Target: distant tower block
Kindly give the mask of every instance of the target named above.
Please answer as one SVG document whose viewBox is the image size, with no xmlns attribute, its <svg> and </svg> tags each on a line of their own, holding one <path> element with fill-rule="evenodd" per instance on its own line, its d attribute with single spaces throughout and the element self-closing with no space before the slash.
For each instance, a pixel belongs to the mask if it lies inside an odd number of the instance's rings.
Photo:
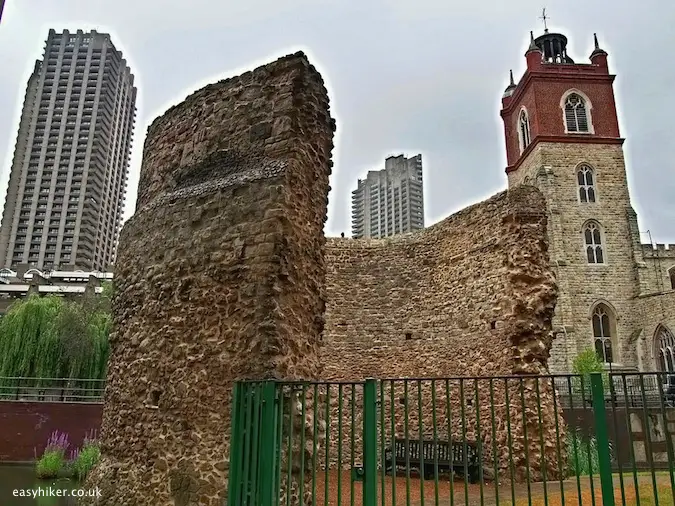
<svg viewBox="0 0 675 506">
<path fill-rule="evenodd" d="M 326 218 L 334 123 L 329 112 L 329 100 L 320 75 L 300 52 L 238 76 L 204 87 L 157 119 L 149 128 L 141 171 L 137 211 L 122 231 L 115 276 L 117 294 L 114 304 L 115 325 L 102 428 L 102 459 L 86 486 L 100 486 L 104 497 L 95 504 L 111 506 L 156 504 L 222 506 L 227 488 L 232 383 L 239 379 L 316 379 L 320 376 L 319 345 L 323 328 L 325 267 L 323 226 Z M 290 493 L 294 505 L 299 506 L 298 479 L 303 469 L 295 469 Z M 304 459 L 306 467 L 312 465 L 311 454 Z"/>
</svg>

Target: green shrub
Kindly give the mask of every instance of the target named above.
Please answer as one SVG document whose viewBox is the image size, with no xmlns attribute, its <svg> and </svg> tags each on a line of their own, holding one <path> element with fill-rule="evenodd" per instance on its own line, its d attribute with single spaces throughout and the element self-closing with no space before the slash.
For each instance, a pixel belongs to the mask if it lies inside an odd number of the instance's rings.
<svg viewBox="0 0 675 506">
<path fill-rule="evenodd" d="M 593 349 L 587 348 L 578 354 L 573 361 L 572 370 L 573 374 L 580 375 L 583 379 L 583 393 L 586 398 L 591 399 L 591 374 L 598 373 L 602 374 L 604 392 L 609 394 L 610 390 L 609 376 L 605 369 L 604 365 Z M 581 378 L 576 377 L 572 379 L 572 388 L 575 393 L 582 393 L 581 382 Z"/>
<path fill-rule="evenodd" d="M 72 462 L 72 470 L 75 478 L 80 481 L 83 481 L 92 468 L 96 465 L 100 457 L 100 449 L 97 443 L 93 441 L 87 441 Z"/>
<path fill-rule="evenodd" d="M 595 437 L 590 437 L 586 440 L 579 430 L 575 430 L 568 429 L 566 437 L 566 447 L 568 467 L 568 476 L 581 476 L 599 473 L 599 457 L 597 441 Z M 612 458 L 612 448 L 610 442 L 610 458 Z"/>
<path fill-rule="evenodd" d="M 40 479 L 52 479 L 62 475 L 66 462 L 63 452 L 56 450 L 47 450 L 38 461 L 36 465 L 36 476 Z"/>
</svg>

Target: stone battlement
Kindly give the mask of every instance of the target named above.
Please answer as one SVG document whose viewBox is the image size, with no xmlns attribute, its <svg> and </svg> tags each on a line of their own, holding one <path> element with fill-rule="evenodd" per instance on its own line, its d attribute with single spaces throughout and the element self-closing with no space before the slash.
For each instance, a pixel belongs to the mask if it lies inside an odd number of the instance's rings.
<svg viewBox="0 0 675 506">
<path fill-rule="evenodd" d="M 642 244 L 642 248 L 644 256 L 648 258 L 675 258 L 675 244 L 665 244 L 657 243 L 655 246 L 651 244 Z"/>
</svg>

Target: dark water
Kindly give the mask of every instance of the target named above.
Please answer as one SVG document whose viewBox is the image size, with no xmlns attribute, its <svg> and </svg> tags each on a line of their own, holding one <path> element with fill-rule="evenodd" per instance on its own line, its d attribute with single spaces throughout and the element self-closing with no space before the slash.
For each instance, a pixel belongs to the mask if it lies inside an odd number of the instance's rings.
<svg viewBox="0 0 675 506">
<path fill-rule="evenodd" d="M 68 480 L 36 480 L 33 466 L 0 465 L 0 506 L 73 506 L 77 505 L 77 499 L 72 497 L 73 493 L 88 493 L 75 482 Z M 67 493 L 70 497 L 64 497 Z"/>
</svg>

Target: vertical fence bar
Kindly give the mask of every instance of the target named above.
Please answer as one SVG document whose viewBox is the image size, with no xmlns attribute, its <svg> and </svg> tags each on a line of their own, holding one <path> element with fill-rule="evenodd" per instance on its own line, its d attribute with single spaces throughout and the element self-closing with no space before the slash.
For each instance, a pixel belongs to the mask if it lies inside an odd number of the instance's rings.
<svg viewBox="0 0 675 506">
<path fill-rule="evenodd" d="M 423 414 L 422 407 L 422 380 L 417 380 L 417 401 L 418 423 L 419 457 L 420 467 L 419 471 L 420 477 L 420 506 L 424 506 L 425 503 L 424 498 L 424 484 L 426 477 L 426 468 L 424 454 L 425 445 L 424 444 Z"/>
<path fill-rule="evenodd" d="M 301 388 L 301 411 L 300 428 L 301 432 L 300 437 L 300 469 L 299 484 L 301 503 L 303 506 L 305 503 L 304 499 L 305 495 L 305 480 L 306 464 L 305 460 L 306 452 L 306 433 L 307 429 L 306 424 L 306 415 L 307 383 L 302 383 Z"/>
<path fill-rule="evenodd" d="M 638 374 L 642 405 L 642 409 L 644 416 L 644 420 L 643 433 L 645 437 L 645 441 L 646 455 L 650 469 L 655 506 L 659 506 L 658 489 L 655 471 L 655 464 L 653 452 L 653 448 L 651 438 L 651 424 L 645 392 L 644 375 Z"/>
<path fill-rule="evenodd" d="M 511 494 L 512 504 L 516 504 L 515 475 L 512 446 L 513 448 L 512 432 L 510 412 L 509 387 L 508 382 L 508 378 L 504 378 L 505 392 L 506 419 L 507 427 L 508 453 L 511 487 Z"/>
<path fill-rule="evenodd" d="M 264 383 L 256 382 L 255 385 L 254 395 L 252 401 L 253 406 L 252 413 L 252 419 L 250 426 L 252 429 L 251 433 L 250 468 L 251 472 L 250 483 L 250 494 L 249 499 L 252 505 L 258 506 L 259 502 L 259 476 L 261 460 L 260 458 L 261 426 L 261 421 L 262 393 Z"/>
<path fill-rule="evenodd" d="M 495 504 L 500 505 L 499 496 L 499 459 L 497 443 L 497 435 L 495 413 L 494 382 L 494 378 L 490 378 L 489 383 L 489 387 L 491 411 L 491 434 L 493 457 L 495 496 Z"/>
<path fill-rule="evenodd" d="M 483 457 L 482 443 L 481 426 L 480 409 L 479 394 L 479 386 L 478 379 L 474 379 L 474 399 L 476 411 L 476 438 L 478 458 L 478 474 L 480 497 L 480 504 L 484 505 L 484 483 L 483 464 L 484 466 Z"/>
<path fill-rule="evenodd" d="M 363 506 L 376 506 L 377 502 L 377 389 L 376 391 L 377 383 L 375 379 L 367 379 L 364 385 L 363 441 L 363 462 L 364 470 L 363 493 Z"/>
<path fill-rule="evenodd" d="M 391 380 L 390 384 L 391 416 L 391 430 L 392 458 L 392 506 L 396 506 L 396 487 L 397 481 L 396 450 L 395 437 L 397 433 L 395 419 L 396 414 L 395 399 L 395 384 L 394 380 Z"/>
<path fill-rule="evenodd" d="M 558 468 L 560 492 L 561 500 L 561 504 L 565 505 L 564 482 L 564 472 L 562 464 L 562 460 L 561 443 L 560 439 L 561 437 L 558 417 L 557 392 L 557 388 L 555 384 L 555 377 L 551 377 L 551 386 L 553 394 L 553 402 L 555 426 L 557 460 Z"/>
<path fill-rule="evenodd" d="M 433 456 L 434 460 L 434 497 L 436 506 L 439 504 L 439 455 L 438 438 L 436 404 L 436 385 L 435 380 L 431 379 L 431 396 L 433 435 L 433 444 L 434 452 Z"/>
<path fill-rule="evenodd" d="M 468 458 L 467 430 L 466 411 L 465 403 L 466 403 L 464 387 L 464 379 L 459 379 L 460 412 L 461 417 L 463 458 L 464 462 L 464 492 L 465 504 L 469 505 L 469 481 Z"/>
<path fill-rule="evenodd" d="M 260 506 L 273 506 L 275 492 L 274 488 L 275 482 L 275 466 L 278 448 L 276 439 L 278 419 L 277 421 L 276 384 L 272 381 L 267 381 L 263 384 L 262 399 L 262 419 L 261 442 L 259 454 L 260 466 Z"/>
<path fill-rule="evenodd" d="M 351 392 L 350 401 L 351 408 L 350 413 L 351 417 L 349 430 L 350 432 L 350 469 L 352 473 L 355 468 L 355 461 L 356 427 L 355 405 L 356 401 L 355 393 L 357 384 L 351 384 L 350 387 Z M 353 475 L 350 481 L 350 506 L 355 506 L 355 480 Z M 362 446 L 362 452 L 365 450 Z M 365 403 L 363 408 L 365 411 Z"/>
<path fill-rule="evenodd" d="M 342 406 L 343 400 L 343 385 L 341 382 L 338 386 L 338 437 L 337 460 L 338 458 L 337 467 L 338 471 L 337 482 L 337 505 L 342 506 L 342 460 L 343 434 L 342 436 L 343 416 Z"/>
<path fill-rule="evenodd" d="M 542 475 L 543 481 L 544 505 L 548 506 L 548 499 L 547 480 L 548 482 L 547 470 L 546 449 L 544 441 L 544 424 L 542 415 L 541 402 L 540 381 L 540 377 L 534 378 L 536 388 L 537 410 L 539 433 L 541 456 Z M 554 411 L 554 417 L 557 417 L 557 413 Z"/>
<path fill-rule="evenodd" d="M 660 402 L 661 413 L 663 418 L 663 422 L 669 466 L 668 466 L 671 488 L 671 495 L 675 496 L 675 477 L 673 472 L 675 465 L 675 456 L 673 448 L 673 441 L 671 432 L 669 428 L 669 422 L 667 409 L 665 403 L 666 398 L 663 387 L 663 382 L 660 377 L 657 377 L 657 384 Z M 665 375 L 666 385 L 670 386 L 670 380 L 669 375 Z"/>
<path fill-rule="evenodd" d="M 447 426 L 449 446 L 451 465 L 454 465 L 453 437 L 452 432 L 452 412 L 450 398 L 450 381 L 446 379 L 445 382 L 445 391 L 447 420 Z M 454 506 L 454 469 L 451 469 L 449 481 L 450 505 Z"/>
<path fill-rule="evenodd" d="M 404 393 L 404 426 L 405 450 L 406 482 L 406 504 L 411 504 L 410 491 L 410 453 L 409 430 L 409 421 L 408 398 L 408 379 L 403 379 Z"/>
<path fill-rule="evenodd" d="M 330 407 L 331 399 L 330 401 L 331 383 L 326 383 L 326 396 L 325 401 L 326 407 L 325 412 L 326 436 L 325 441 L 324 486 L 324 505 L 329 505 L 329 481 L 330 459 L 330 441 L 331 427 L 330 423 L 331 419 L 330 415 L 331 413 Z M 338 472 L 341 470 L 338 464 Z"/>
<path fill-rule="evenodd" d="M 288 435 L 287 444 L 288 442 L 287 464 L 288 466 L 286 480 L 287 485 L 286 492 L 286 506 L 291 506 L 291 491 L 293 490 L 292 483 L 293 459 L 293 439 L 294 417 L 296 409 L 295 394 L 295 385 L 291 384 L 289 387 L 289 403 L 288 410 L 289 414 Z"/>
<path fill-rule="evenodd" d="M 629 443 L 629 451 L 633 477 L 633 482 L 635 490 L 636 500 L 636 506 L 640 506 L 639 480 L 638 479 L 635 451 L 632 435 L 631 420 L 631 412 L 629 408 L 628 395 L 628 387 L 626 374 L 622 374 L 622 383 L 623 389 L 626 394 L 626 401 L 624 405 Z M 631 405 L 632 403 L 632 392 L 631 394 Z"/>
<path fill-rule="evenodd" d="M 623 474 L 623 468 L 620 447 L 617 417 L 617 411 L 618 397 L 616 394 L 614 382 L 614 376 L 610 372 L 609 377 L 609 382 L 611 405 L 612 424 L 614 431 L 614 435 L 616 443 L 616 460 L 619 473 L 619 478 L 621 498 L 622 506 L 626 506 L 626 498 Z"/>
<path fill-rule="evenodd" d="M 274 480 L 275 488 L 275 496 L 274 505 L 279 506 L 281 499 L 280 494 L 282 479 L 282 451 L 284 428 L 284 386 L 280 383 L 276 383 L 276 395 L 278 395 L 278 401 L 277 413 L 278 425 L 276 434 L 278 447 L 276 458 L 276 463 Z"/>
<path fill-rule="evenodd" d="M 313 438 L 312 461 L 312 505 L 315 506 L 317 501 L 316 480 L 317 468 L 319 459 L 318 456 L 318 414 L 319 394 L 318 383 L 314 383 L 313 388 Z"/>
<path fill-rule="evenodd" d="M 230 441 L 229 464 L 228 489 L 228 506 L 238 506 L 241 502 L 241 458 L 242 454 L 241 413 L 242 409 L 241 405 L 242 391 L 243 387 L 241 383 L 235 382 L 233 390 L 232 415 L 232 423 Z"/>
<path fill-rule="evenodd" d="M 379 391 L 378 404 L 380 417 L 379 422 L 380 455 L 381 463 L 381 488 L 382 506 L 385 506 L 386 482 L 385 483 L 386 469 L 386 464 L 385 453 L 386 447 L 385 438 L 386 434 L 385 413 L 386 406 L 385 402 L 384 381 L 379 381 Z M 393 440 L 393 433 L 392 435 L 392 442 Z M 393 454 L 392 455 L 392 459 L 394 459 Z"/>
<path fill-rule="evenodd" d="M 611 464 L 611 459 L 609 449 L 609 441 L 607 427 L 607 420 L 604 401 L 604 390 L 602 373 L 591 373 L 591 391 L 597 441 L 599 466 L 599 472 L 602 495 L 602 502 L 603 506 L 615 506 Z"/>
<path fill-rule="evenodd" d="M 527 414 L 524 389 L 525 389 L 524 381 L 521 376 L 519 379 L 519 387 L 521 403 L 521 407 L 523 430 L 523 439 L 525 451 L 524 453 L 525 461 L 526 481 L 527 485 L 528 505 L 532 506 L 532 486 L 530 468 L 530 461 L 529 457 L 530 449 L 528 438 L 527 423 Z"/>
</svg>

